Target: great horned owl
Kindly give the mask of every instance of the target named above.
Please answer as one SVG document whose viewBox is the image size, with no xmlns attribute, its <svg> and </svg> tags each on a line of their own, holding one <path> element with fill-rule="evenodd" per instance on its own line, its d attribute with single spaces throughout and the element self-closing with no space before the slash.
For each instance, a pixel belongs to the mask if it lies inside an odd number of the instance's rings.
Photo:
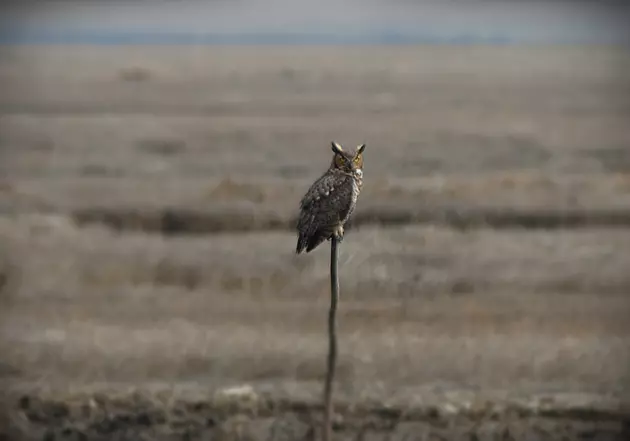
<svg viewBox="0 0 630 441">
<path fill-rule="evenodd" d="M 354 210 L 362 185 L 363 152 L 366 144 L 359 145 L 354 152 L 346 152 L 337 142 L 332 142 L 332 150 L 334 154 L 330 167 L 320 178 L 315 181 L 300 202 L 300 213 L 297 226 L 298 236 L 296 253 L 300 254 L 304 250 L 308 253 L 326 240 L 330 240 L 333 235 L 341 242 L 344 232 L 344 225 Z"/>
</svg>

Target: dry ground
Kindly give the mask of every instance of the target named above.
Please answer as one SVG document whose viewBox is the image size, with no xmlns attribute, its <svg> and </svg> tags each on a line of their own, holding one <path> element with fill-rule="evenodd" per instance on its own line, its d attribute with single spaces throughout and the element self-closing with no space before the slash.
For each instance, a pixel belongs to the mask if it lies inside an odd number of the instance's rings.
<svg viewBox="0 0 630 441">
<path fill-rule="evenodd" d="M 305 439 L 319 419 L 317 405 L 324 368 L 328 275 L 326 246 L 307 256 L 295 256 L 292 225 L 298 200 L 309 182 L 327 167 L 330 139 L 349 144 L 366 142 L 366 188 L 342 248 L 338 439 L 491 439 L 623 439 L 630 401 L 630 159 L 630 55 L 606 48 L 170 48 L 4 47 L 0 49 L 0 198 L 1 380 L 9 425 L 28 439 Z"/>
</svg>

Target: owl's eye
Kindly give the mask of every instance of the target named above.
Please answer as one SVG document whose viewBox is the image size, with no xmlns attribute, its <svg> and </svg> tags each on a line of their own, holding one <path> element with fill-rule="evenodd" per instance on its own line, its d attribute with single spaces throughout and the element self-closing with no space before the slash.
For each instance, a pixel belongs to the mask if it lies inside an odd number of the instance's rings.
<svg viewBox="0 0 630 441">
<path fill-rule="evenodd" d="M 337 155 L 335 159 L 337 166 L 344 166 L 346 163 L 346 158 L 342 157 L 344 156 Z"/>
<path fill-rule="evenodd" d="M 359 162 L 360 164 L 361 158 L 362 160 L 361 155 L 356 155 L 358 156 L 354 157 L 353 162 L 358 164 Z"/>
</svg>

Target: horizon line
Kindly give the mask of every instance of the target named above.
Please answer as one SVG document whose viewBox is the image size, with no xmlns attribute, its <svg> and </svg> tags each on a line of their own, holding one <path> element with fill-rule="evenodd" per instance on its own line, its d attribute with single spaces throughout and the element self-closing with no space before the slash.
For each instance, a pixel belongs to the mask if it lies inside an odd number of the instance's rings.
<svg viewBox="0 0 630 441">
<path fill-rule="evenodd" d="M 305 32 L 276 32 L 268 31 L 246 32 L 220 32 L 216 33 L 206 32 L 156 31 L 145 30 L 137 31 L 37 31 L 26 32 L 17 30 L 0 31 L 0 45 L 57 45 L 61 44 L 74 45 L 203 45 L 306 45 L 329 44 L 367 45 L 371 44 L 380 45 L 445 44 L 466 45 L 597 45 L 630 46 L 630 41 L 601 38 L 574 37 L 556 38 L 518 38 L 502 34 L 477 35 L 471 32 L 465 32 L 448 35 L 427 34 L 394 31 L 368 32 L 349 34 Z"/>
</svg>

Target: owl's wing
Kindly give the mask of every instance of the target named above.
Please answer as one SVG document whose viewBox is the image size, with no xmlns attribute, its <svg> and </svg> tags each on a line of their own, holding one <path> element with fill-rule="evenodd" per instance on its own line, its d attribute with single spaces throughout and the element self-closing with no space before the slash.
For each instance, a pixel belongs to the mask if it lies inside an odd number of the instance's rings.
<svg viewBox="0 0 630 441">
<path fill-rule="evenodd" d="M 297 227 L 299 236 L 298 243 L 298 250 L 305 247 L 311 249 L 330 237 L 342 219 L 346 216 L 352 205 L 352 191 L 353 185 L 351 176 L 340 174 L 325 174 L 314 183 L 300 202 L 301 211 Z"/>
</svg>

